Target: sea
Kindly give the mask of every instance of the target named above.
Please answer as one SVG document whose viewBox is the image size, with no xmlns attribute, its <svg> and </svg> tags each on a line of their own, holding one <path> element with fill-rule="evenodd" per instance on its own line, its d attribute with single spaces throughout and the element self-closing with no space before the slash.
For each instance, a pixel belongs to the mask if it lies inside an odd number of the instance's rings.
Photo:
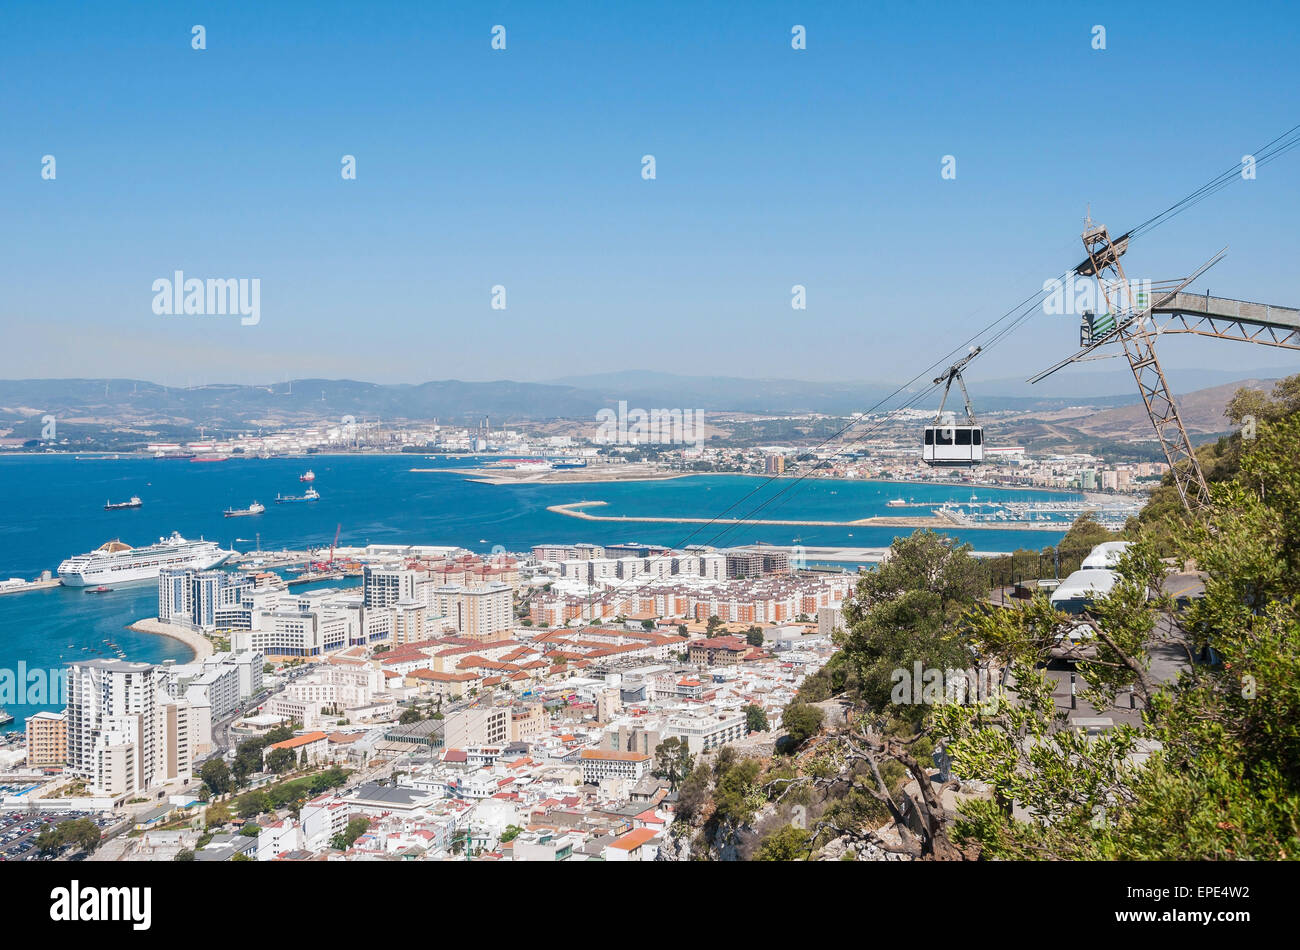
<svg viewBox="0 0 1300 950">
<path fill-rule="evenodd" d="M 476 552 L 524 551 L 541 542 L 640 542 L 678 547 L 689 544 L 735 545 L 762 542 L 780 545 L 882 547 L 910 529 L 850 526 L 590 522 L 546 510 L 550 506 L 586 501 L 607 503 L 587 510 L 594 515 L 845 521 L 880 515 L 925 514 L 925 508 L 888 508 L 890 499 L 928 503 L 983 501 L 1078 501 L 1079 494 L 951 485 L 831 479 L 769 479 L 736 475 L 697 475 L 668 480 L 553 484 L 486 485 L 453 470 L 477 467 L 486 460 L 418 455 L 315 455 L 303 458 L 239 459 L 217 462 L 50 454 L 0 456 L 0 578 L 33 578 L 71 555 L 87 552 L 114 538 L 141 547 L 177 530 L 187 538 L 206 538 L 240 551 L 328 546 L 338 531 L 340 545 L 399 543 L 461 546 Z M 157 585 L 143 584 L 96 594 L 65 587 L 0 595 L 0 670 L 53 670 L 75 660 L 118 655 L 143 662 L 189 661 L 192 652 L 177 640 L 126 629 L 129 624 L 157 613 Z M 1056 544 L 1068 525 L 1055 530 L 953 530 L 945 532 L 984 552 Z M 276 495 L 300 495 L 307 487 L 298 477 L 310 467 L 320 501 L 275 505 Z M 16 721 L 0 729 L 21 729 L 27 715 L 57 706 L 0 701 Z M 245 508 L 256 500 L 267 506 L 259 516 L 224 518 L 225 508 Z M 122 501 L 139 495 L 143 507 L 105 512 L 104 503 Z M 324 586 L 351 586 L 353 581 L 327 582 Z"/>
</svg>

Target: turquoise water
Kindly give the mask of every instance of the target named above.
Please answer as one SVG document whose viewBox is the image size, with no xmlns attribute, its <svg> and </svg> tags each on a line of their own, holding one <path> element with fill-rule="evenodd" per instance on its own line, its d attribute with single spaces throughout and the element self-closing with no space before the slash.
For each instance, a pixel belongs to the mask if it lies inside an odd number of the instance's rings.
<svg viewBox="0 0 1300 950">
<path fill-rule="evenodd" d="M 251 550 L 258 535 L 264 548 L 328 545 L 339 525 L 341 545 L 392 542 L 457 545 L 486 553 L 496 546 L 522 551 L 541 541 L 608 543 L 633 540 L 666 545 L 768 543 L 868 547 L 889 545 L 897 529 L 749 525 L 745 526 L 590 522 L 546 511 L 548 506 L 586 500 L 607 501 L 590 512 L 601 515 L 708 517 L 846 521 L 884 514 L 920 514 L 921 509 L 887 509 L 885 502 L 898 497 L 919 502 L 966 502 L 974 492 L 981 500 L 1066 500 L 1078 495 L 952 486 L 825 480 L 766 480 L 740 476 L 698 476 L 662 481 L 589 484 L 488 486 L 449 472 L 411 472 L 411 468 L 467 468 L 469 460 L 431 460 L 423 456 L 316 456 L 306 459 L 233 460 L 220 463 L 134 459 L 81 459 L 51 456 L 0 456 L 0 486 L 4 505 L 0 576 L 31 578 L 70 555 L 88 551 L 115 537 L 139 547 L 177 530 L 188 538 L 206 537 L 238 550 Z M 112 640 L 134 661 L 188 660 L 190 651 L 173 639 L 125 631 L 126 624 L 156 614 L 156 586 L 148 584 L 95 595 L 69 587 L 0 596 L 0 669 L 14 669 L 21 659 L 30 668 L 53 668 L 75 659 L 113 655 L 103 641 Z M 1064 532 L 979 530 L 949 532 L 985 552 L 1054 544 Z M 275 494 L 300 494 L 305 488 L 297 476 L 310 466 L 321 501 L 308 504 L 274 505 Z M 254 499 L 268 506 L 264 515 L 234 519 L 223 517 L 226 507 L 247 507 Z M 105 500 L 122 501 L 134 495 L 141 497 L 143 508 L 105 512 Z M 15 728 L 40 707 L 11 705 Z"/>
</svg>

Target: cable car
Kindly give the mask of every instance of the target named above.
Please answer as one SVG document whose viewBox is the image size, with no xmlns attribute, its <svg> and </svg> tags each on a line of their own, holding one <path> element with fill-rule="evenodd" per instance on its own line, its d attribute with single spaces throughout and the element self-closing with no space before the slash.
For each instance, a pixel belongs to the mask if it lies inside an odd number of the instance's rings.
<svg viewBox="0 0 1300 950">
<path fill-rule="evenodd" d="M 933 467 L 971 467 L 982 463 L 984 451 L 983 427 L 977 423 L 960 369 L 978 354 L 981 348 L 976 347 L 970 354 L 954 365 L 943 375 L 934 380 L 935 384 L 946 383 L 939 409 L 933 422 L 924 428 L 922 452 L 922 461 Z M 944 414 L 944 406 L 954 379 L 958 384 L 964 398 L 966 417 L 965 422 L 957 422 L 953 413 Z"/>
</svg>

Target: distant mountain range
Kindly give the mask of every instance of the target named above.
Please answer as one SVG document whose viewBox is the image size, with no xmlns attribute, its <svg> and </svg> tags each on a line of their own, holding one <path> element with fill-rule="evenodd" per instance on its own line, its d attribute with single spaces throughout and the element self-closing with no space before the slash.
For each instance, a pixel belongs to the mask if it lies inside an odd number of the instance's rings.
<svg viewBox="0 0 1300 950">
<path fill-rule="evenodd" d="M 779 414 L 806 412 L 841 414 L 869 410 L 895 390 L 888 384 L 685 376 L 649 371 L 629 371 L 558 379 L 545 382 L 439 380 L 418 384 L 381 384 L 347 380 L 304 379 L 264 386 L 217 384 L 184 389 L 131 379 L 52 379 L 0 380 L 0 425 L 27 428 L 44 413 L 54 414 L 64 424 L 231 428 L 264 427 L 354 416 L 359 420 L 395 419 L 472 423 L 486 416 L 494 423 L 590 418 L 624 400 L 630 408 L 672 408 Z M 1127 371 L 1059 374 L 1051 388 L 1040 392 L 1015 379 L 969 383 L 977 410 L 1049 411 L 1070 406 L 1113 407 L 1137 404 L 1135 385 Z M 1176 382 L 1187 390 L 1225 384 L 1242 375 L 1220 370 L 1179 371 Z M 918 408 L 935 408 L 937 395 L 918 403 Z"/>
</svg>

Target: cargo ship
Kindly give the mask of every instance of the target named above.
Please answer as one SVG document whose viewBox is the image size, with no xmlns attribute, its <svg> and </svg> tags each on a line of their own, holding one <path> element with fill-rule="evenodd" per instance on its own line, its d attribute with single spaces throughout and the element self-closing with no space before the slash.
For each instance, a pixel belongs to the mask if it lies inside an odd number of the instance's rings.
<svg viewBox="0 0 1300 950">
<path fill-rule="evenodd" d="M 229 508 L 225 510 L 224 514 L 225 518 L 258 515 L 265 511 L 265 506 L 255 500 L 251 505 L 243 509 L 237 509 Z"/>
<path fill-rule="evenodd" d="M 132 496 L 127 502 L 113 503 L 107 500 L 104 508 L 105 511 L 138 508 L 142 507 L 142 500 L 137 496 Z"/>
<path fill-rule="evenodd" d="M 221 549 L 216 542 L 186 540 L 176 531 L 168 538 L 162 538 L 155 544 L 137 549 L 119 540 L 109 541 L 94 551 L 66 559 L 59 565 L 57 572 L 62 585 L 87 588 L 110 580 L 115 584 L 156 580 L 162 568 L 190 568 L 205 570 L 218 566 L 233 556 L 234 552 Z"/>
<path fill-rule="evenodd" d="M 318 500 L 321 496 L 313 489 L 309 487 L 304 494 L 299 496 L 284 496 L 277 494 L 276 501 L 277 504 L 305 502 L 310 502 Z"/>
<path fill-rule="evenodd" d="M 309 483 L 314 481 L 315 475 L 313 471 L 309 469 L 298 477 L 301 482 Z"/>
</svg>

